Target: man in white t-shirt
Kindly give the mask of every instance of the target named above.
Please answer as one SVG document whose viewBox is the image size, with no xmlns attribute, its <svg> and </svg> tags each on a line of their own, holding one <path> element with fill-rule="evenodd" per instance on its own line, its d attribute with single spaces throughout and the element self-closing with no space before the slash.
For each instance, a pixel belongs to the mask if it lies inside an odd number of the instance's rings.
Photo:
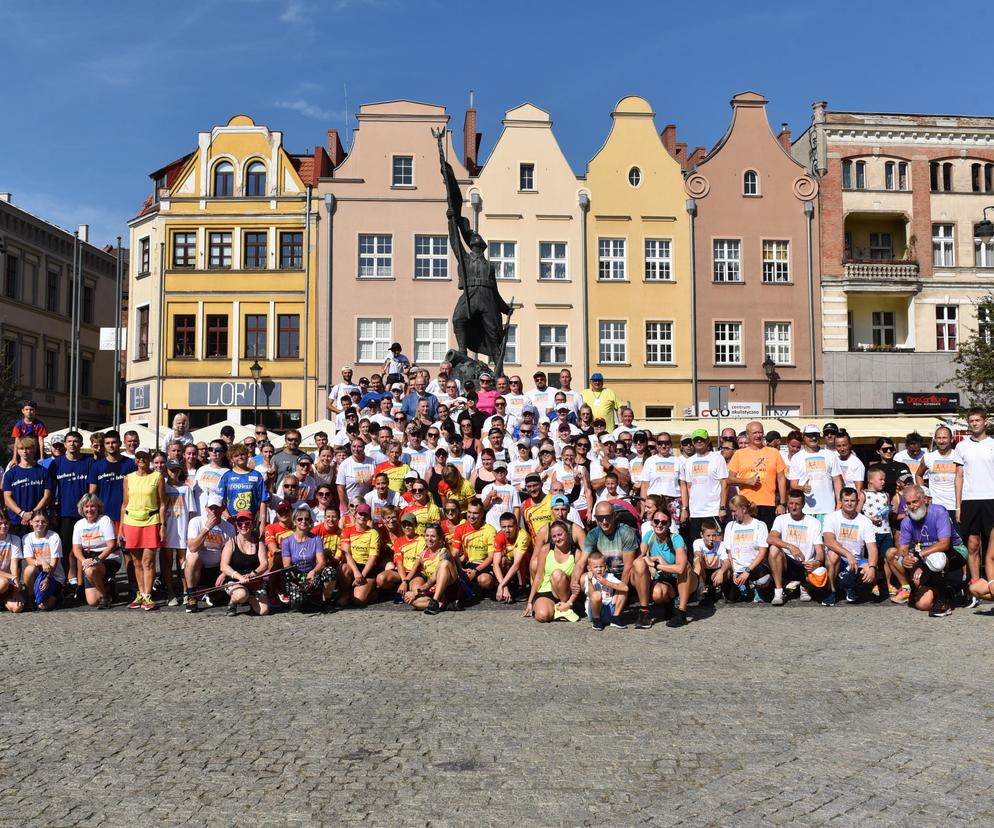
<svg viewBox="0 0 994 828">
<path fill-rule="evenodd" d="M 858 495 L 854 488 L 846 487 L 840 491 L 841 508 L 825 516 L 823 523 L 823 542 L 827 551 L 830 594 L 821 602 L 828 607 L 835 604 L 834 587 L 838 576 L 846 592 L 846 602 L 855 604 L 859 599 L 856 588 L 858 584 L 869 585 L 875 583 L 879 562 L 875 527 L 869 519 L 857 510 Z"/>
<path fill-rule="evenodd" d="M 833 511 L 836 507 L 842 487 L 842 474 L 837 454 L 829 449 L 819 448 L 820 430 L 817 425 L 807 424 L 802 432 L 803 442 L 802 450 L 791 458 L 787 473 L 789 488 L 802 490 L 806 494 L 805 513 L 813 515 L 823 522 L 825 515 Z"/>
<path fill-rule="evenodd" d="M 858 508 L 862 510 L 866 471 L 865 466 L 858 456 L 853 452 L 851 438 L 847 431 L 843 430 L 835 436 L 834 450 L 837 456 L 842 476 L 843 486 L 848 486 L 856 489 L 859 494 L 859 501 Z"/>
<path fill-rule="evenodd" d="M 728 472 L 727 465 L 721 454 L 711 449 L 707 431 L 701 427 L 690 434 L 695 454 L 686 459 L 680 472 L 681 492 L 681 502 L 680 525 L 688 527 L 684 540 L 690 544 L 699 537 L 701 524 L 707 519 L 716 520 L 721 524 L 726 516 L 727 486 Z"/>
<path fill-rule="evenodd" d="M 775 585 L 773 604 L 783 603 L 783 590 L 785 582 L 799 585 L 801 601 L 811 601 L 810 595 L 805 586 L 808 574 L 824 564 L 824 552 L 821 525 L 817 519 L 803 512 L 805 501 L 804 493 L 797 490 L 790 490 L 787 497 L 787 513 L 776 517 L 768 537 L 769 547 L 769 562 Z"/>
<path fill-rule="evenodd" d="M 359 386 L 353 383 L 353 369 L 349 366 L 343 366 L 341 370 L 342 381 L 332 386 L 329 391 L 326 406 L 329 413 L 336 414 L 340 413 L 343 409 L 343 395 L 351 399 L 349 396 L 353 390 L 359 390 Z"/>
<path fill-rule="evenodd" d="M 956 504 L 961 536 L 967 545 L 969 556 L 968 564 L 971 583 L 981 577 L 981 553 L 988 543 L 994 530 L 994 440 L 986 434 L 987 411 L 975 407 L 966 414 L 969 436 L 958 443 L 954 451 L 962 462 L 963 483 Z M 987 573 L 987 577 L 994 577 L 994 573 Z"/>
<path fill-rule="evenodd" d="M 949 512 L 950 520 L 955 524 L 958 493 L 962 491 L 963 479 L 963 462 L 952 447 L 952 430 L 946 426 L 940 426 L 935 432 L 933 439 L 934 449 L 926 453 L 916 473 L 916 483 L 920 486 L 928 486 L 933 503 L 941 506 Z"/>
<path fill-rule="evenodd" d="M 922 436 L 916 432 L 912 432 L 905 437 L 905 448 L 894 455 L 894 462 L 901 462 L 905 463 L 913 474 L 917 474 L 919 468 L 924 459 L 926 453 L 922 446 L 923 442 Z"/>
<path fill-rule="evenodd" d="M 217 494 L 212 494 L 207 498 L 205 515 L 193 517 L 189 522 L 187 531 L 188 549 L 184 564 L 184 578 L 186 582 L 186 612 L 197 612 L 200 603 L 194 593 L 202 585 L 202 579 L 209 586 L 213 585 L 220 586 L 223 580 L 220 570 L 221 552 L 226 542 L 235 536 L 234 526 L 222 517 L 224 506 L 222 499 Z M 207 600 L 208 607 L 213 605 Z"/>
<path fill-rule="evenodd" d="M 575 415 L 583 401 L 581 392 L 571 388 L 572 376 L 570 370 L 564 368 L 559 372 L 560 386 L 558 391 L 566 396 L 566 401 L 570 408 L 571 412 Z"/>
<path fill-rule="evenodd" d="M 366 456 L 365 445 L 361 439 L 353 438 L 350 444 L 351 455 L 339 465 L 336 481 L 340 504 L 351 503 L 355 497 L 363 498 L 372 489 L 376 463 L 374 459 Z"/>
<path fill-rule="evenodd" d="M 548 414 L 553 403 L 555 390 L 548 387 L 546 374 L 540 371 L 536 371 L 533 377 L 535 383 L 535 387 L 527 393 L 530 402 L 537 410 L 540 417 Z"/>
<path fill-rule="evenodd" d="M 625 433 L 634 435 L 639 429 L 634 420 L 634 410 L 628 406 L 622 406 L 619 412 L 620 424 L 615 429 L 613 433 L 616 439 L 621 439 L 620 434 Z"/>
<path fill-rule="evenodd" d="M 682 458 L 672 454 L 672 436 L 667 432 L 660 432 L 656 437 L 656 452 L 643 462 L 640 496 L 643 500 L 650 495 L 659 495 L 667 498 L 667 503 L 680 497 L 680 475 L 682 464 Z"/>
</svg>

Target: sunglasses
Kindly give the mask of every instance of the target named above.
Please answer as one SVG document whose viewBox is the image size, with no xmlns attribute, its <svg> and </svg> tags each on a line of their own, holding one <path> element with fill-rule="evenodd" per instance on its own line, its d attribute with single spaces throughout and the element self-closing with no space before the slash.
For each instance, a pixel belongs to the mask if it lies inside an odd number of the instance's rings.
<svg viewBox="0 0 994 828">
<path fill-rule="evenodd" d="M 294 522 L 310 523 L 312 522 L 310 518 L 307 518 L 302 516 L 297 518 L 296 519 L 295 517 Z"/>
<path fill-rule="evenodd" d="M 412 487 L 411 492 L 415 494 L 422 494 L 426 492 L 427 490 L 423 487 L 419 487 L 417 488 L 413 488 Z"/>
<path fill-rule="evenodd" d="M 444 512 L 446 514 L 459 514 L 459 510 L 457 509 L 445 509 Z"/>
<path fill-rule="evenodd" d="M 653 519 L 653 525 L 660 526 L 668 526 L 670 522 L 669 520 L 663 520 Z"/>
<path fill-rule="evenodd" d="M 671 446 L 672 442 L 668 440 L 664 441 L 657 441 L 656 444 L 658 446 Z"/>
<path fill-rule="evenodd" d="M 318 491 L 316 494 L 317 497 L 330 497 L 331 493 L 328 491 Z"/>
<path fill-rule="evenodd" d="M 251 526 L 254 522 L 250 519 L 240 519 L 235 521 L 235 526 Z"/>
<path fill-rule="evenodd" d="M 595 518 L 596 522 L 609 521 L 613 519 L 613 514 L 605 514 L 603 515 L 596 515 Z"/>
<path fill-rule="evenodd" d="M 224 450 L 225 449 L 212 447 L 207 450 L 211 453 L 220 453 L 224 451 Z"/>
<path fill-rule="evenodd" d="M 256 436 L 265 436 L 266 432 L 267 431 L 262 431 L 258 430 L 255 432 Z"/>
<path fill-rule="evenodd" d="M 891 446 L 882 446 L 880 450 L 882 452 L 894 452 L 895 448 Z"/>
</svg>

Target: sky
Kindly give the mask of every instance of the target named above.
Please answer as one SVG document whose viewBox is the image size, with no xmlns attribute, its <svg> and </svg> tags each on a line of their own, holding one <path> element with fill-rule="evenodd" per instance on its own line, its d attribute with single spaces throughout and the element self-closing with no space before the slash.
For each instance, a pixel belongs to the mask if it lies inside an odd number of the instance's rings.
<svg viewBox="0 0 994 828">
<path fill-rule="evenodd" d="M 147 174 L 195 148 L 197 135 L 241 112 L 283 133 L 287 150 L 306 153 L 326 141 L 326 128 L 337 127 L 349 141 L 356 111 L 361 103 L 406 98 L 447 106 L 458 147 L 469 90 L 474 89 L 484 159 L 499 135 L 503 112 L 527 100 L 551 112 L 557 139 L 579 175 L 606 138 L 614 105 L 627 94 L 641 94 L 653 104 L 657 128 L 677 123 L 679 140 L 711 148 L 727 129 L 732 95 L 750 88 L 767 96 L 772 127 L 787 121 L 796 137 L 809 124 L 812 101 L 827 100 L 831 109 L 993 115 L 988 99 L 991 73 L 983 40 L 970 34 L 977 7 L 958 2 L 935 4 L 909 0 L 898 5 L 879 2 L 714 2 L 507 0 L 490 3 L 432 0 L 173 0 L 166 2 L 90 2 L 0 0 L 0 191 L 11 191 L 15 204 L 65 228 L 91 224 L 91 243 L 102 244 L 128 234 L 126 221 L 137 213 L 152 185 Z"/>
</svg>

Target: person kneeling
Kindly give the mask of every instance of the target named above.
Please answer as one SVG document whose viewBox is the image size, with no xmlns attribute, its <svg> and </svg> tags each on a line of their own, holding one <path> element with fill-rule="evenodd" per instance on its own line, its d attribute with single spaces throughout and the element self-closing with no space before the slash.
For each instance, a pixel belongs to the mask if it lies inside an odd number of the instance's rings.
<svg viewBox="0 0 994 828">
<path fill-rule="evenodd" d="M 947 510 L 941 506 L 929 503 L 922 489 L 916 485 L 906 485 L 904 489 L 906 512 L 901 523 L 897 555 L 891 561 L 900 566 L 910 581 L 911 589 L 908 605 L 915 609 L 929 612 L 929 617 L 945 617 L 952 613 L 954 592 L 950 580 L 966 566 L 968 553 L 956 529 L 951 523 Z"/>
<path fill-rule="evenodd" d="M 421 558 L 421 569 L 427 581 L 417 578 L 412 581 L 410 588 L 404 595 L 404 602 L 427 615 L 436 615 L 447 609 L 462 610 L 460 601 L 463 589 L 459 574 L 459 566 L 457 560 L 444 546 L 444 531 L 439 523 L 430 523 L 425 528 L 424 540 L 425 545 Z"/>
<path fill-rule="evenodd" d="M 221 573 L 228 579 L 225 588 L 230 598 L 226 615 L 233 616 L 237 614 L 239 605 L 247 604 L 253 613 L 260 616 L 269 615 L 268 599 L 262 577 L 268 568 L 268 558 L 265 544 L 258 540 L 255 533 L 255 522 L 252 512 L 245 510 L 237 513 L 234 519 L 236 535 L 227 541 L 222 551 L 220 566 Z"/>
<path fill-rule="evenodd" d="M 652 594 L 653 603 L 663 605 L 667 627 L 683 627 L 688 621 L 686 610 L 691 594 L 697 589 L 698 577 L 692 570 L 682 536 L 670 532 L 671 516 L 667 510 L 657 509 L 651 516 L 652 528 L 645 533 L 641 543 L 641 550 L 653 579 Z"/>
<path fill-rule="evenodd" d="M 579 581 L 572 578 L 576 564 L 575 550 L 569 526 L 557 520 L 551 527 L 552 546 L 543 553 L 536 570 L 537 576 L 533 581 L 528 601 L 524 613 L 525 618 L 534 615 L 535 620 L 541 623 L 562 619 L 572 622 L 578 621 L 579 617 L 573 609 L 575 602 L 579 595 Z"/>
<path fill-rule="evenodd" d="M 300 611 L 308 602 L 321 604 L 322 609 L 326 609 L 332 597 L 336 582 L 336 568 L 327 565 L 323 542 L 320 537 L 311 534 L 313 518 L 310 508 L 305 506 L 295 510 L 293 517 L 294 533 L 284 538 L 281 544 L 282 564 L 288 575 L 287 580 L 290 598 L 289 607 Z"/>
</svg>

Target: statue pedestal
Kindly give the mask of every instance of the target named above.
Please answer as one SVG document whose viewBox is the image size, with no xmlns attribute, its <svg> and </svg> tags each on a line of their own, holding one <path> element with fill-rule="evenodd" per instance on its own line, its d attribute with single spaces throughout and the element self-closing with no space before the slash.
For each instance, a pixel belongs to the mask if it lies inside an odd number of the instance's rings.
<svg viewBox="0 0 994 828">
<path fill-rule="evenodd" d="M 445 361 L 450 363 L 452 367 L 450 375 L 464 385 L 468 381 L 473 383 L 476 389 L 480 388 L 479 377 L 482 372 L 494 373 L 488 364 L 456 350 L 449 350 L 445 356 Z"/>
</svg>

